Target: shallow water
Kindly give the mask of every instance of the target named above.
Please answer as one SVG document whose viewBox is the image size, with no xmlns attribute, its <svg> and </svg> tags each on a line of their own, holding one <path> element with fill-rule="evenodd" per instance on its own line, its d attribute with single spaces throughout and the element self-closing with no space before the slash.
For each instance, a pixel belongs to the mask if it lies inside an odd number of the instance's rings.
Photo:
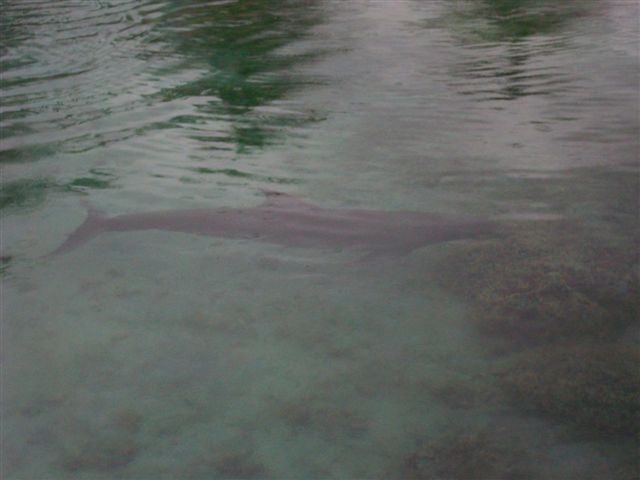
<svg viewBox="0 0 640 480">
<path fill-rule="evenodd" d="M 415 478 L 636 478 L 635 436 L 619 425 L 637 413 L 637 380 L 616 363 L 572 369 L 574 354 L 580 366 L 600 357 L 601 347 L 637 356 L 638 174 L 638 5 L 628 0 L 557 2 L 545 0 L 352 0 L 94 1 L 0 0 L 2 219 L 2 474 L 6 479 Z M 84 221 L 88 204 L 110 215 L 194 208 L 250 208 L 262 203 L 264 189 L 285 192 L 325 208 L 425 212 L 492 219 L 500 224 L 500 235 L 427 245 L 403 256 L 364 261 L 368 252 L 341 247 L 316 249 L 274 244 L 259 238 L 220 238 L 154 230 L 103 234 L 64 255 L 45 257 Z M 622 420 L 594 424 L 576 412 L 584 404 L 594 416 Z M 535 366 L 558 372 L 551 383 Z M 526 403 L 514 391 L 541 400 Z M 559 393 L 549 384 L 569 386 Z"/>
</svg>

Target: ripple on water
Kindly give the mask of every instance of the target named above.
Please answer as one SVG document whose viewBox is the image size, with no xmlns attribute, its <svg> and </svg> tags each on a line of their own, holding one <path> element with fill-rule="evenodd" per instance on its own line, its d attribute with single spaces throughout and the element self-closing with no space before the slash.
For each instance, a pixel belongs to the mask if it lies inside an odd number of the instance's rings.
<svg viewBox="0 0 640 480">
<path fill-rule="evenodd" d="M 139 98 L 133 103 L 129 91 L 144 80 L 140 79 L 146 67 L 144 61 L 136 58 L 136 51 L 146 36 L 130 37 L 129 29 L 134 28 L 148 36 L 154 27 L 150 21 L 164 4 L 157 2 L 115 2 L 63 1 L 59 2 L 13 2 L 2 11 L 11 27 L 10 49 L 4 50 L 1 104 L 3 137 L 2 159 L 34 160 L 49 153 L 48 145 L 54 149 L 89 132 L 98 135 L 109 128 L 104 119 L 142 105 Z M 43 146 L 43 152 L 31 151 L 29 155 L 17 155 L 16 150 L 36 145 Z"/>
<path fill-rule="evenodd" d="M 605 436 L 587 444 L 571 435 L 594 415 L 563 421 L 563 410 L 599 393 L 596 377 L 612 365 L 594 365 L 572 401 L 551 390 L 592 352 L 590 340 L 628 341 L 638 284 L 633 274 L 637 241 L 637 5 L 629 0 L 191 0 L 0 0 L 0 79 L 2 275 L 6 370 L 7 478 L 117 477 L 131 478 L 232 476 L 294 478 L 467 477 L 477 471 L 531 478 L 613 478 L 617 462 L 637 476 L 636 457 Z M 488 215 L 503 225 L 496 238 L 455 242 L 417 250 L 407 257 L 363 264 L 355 252 L 293 248 L 259 242 L 154 231 L 105 235 L 66 256 L 45 257 L 85 220 L 87 204 L 110 215 L 168 209 L 253 206 L 264 200 L 259 188 L 292 192 L 326 207 Z M 558 374 L 526 383 L 542 357 Z M 535 399 L 526 390 L 541 387 L 550 392 Z M 615 405 L 605 400 L 597 410 L 605 416 Z"/>
<path fill-rule="evenodd" d="M 286 70 L 313 57 L 313 52 L 281 53 L 277 51 L 297 39 L 316 21 L 308 9 L 287 5 L 277 8 L 253 2 L 252 9 L 237 2 L 194 2 L 176 5 L 160 1 L 64 2 L 16 2 L 6 7 L 4 27 L 11 34 L 3 51 L 2 94 L 0 98 L 1 126 L 4 134 L 0 155 L 3 162 L 36 160 L 55 151 L 76 153 L 142 136 L 149 131 L 166 128 L 177 130 L 185 140 L 194 139 L 205 150 L 229 151 L 231 155 L 263 147 L 277 141 L 284 131 L 296 128 L 313 119 L 307 115 L 276 108 L 273 103 L 305 82 Z"/>
</svg>

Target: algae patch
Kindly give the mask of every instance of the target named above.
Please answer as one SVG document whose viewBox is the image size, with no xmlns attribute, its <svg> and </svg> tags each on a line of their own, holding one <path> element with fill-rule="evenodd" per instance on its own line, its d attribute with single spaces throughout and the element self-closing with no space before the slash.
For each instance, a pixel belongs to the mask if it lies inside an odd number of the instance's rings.
<svg viewBox="0 0 640 480">
<path fill-rule="evenodd" d="M 640 350 L 624 345 L 583 345 L 563 345 L 535 350 L 518 357 L 501 375 L 501 385 L 507 395 L 515 404 L 549 416 L 567 424 L 601 434 L 617 434 L 634 435 L 637 431 L 640 412 Z"/>
</svg>

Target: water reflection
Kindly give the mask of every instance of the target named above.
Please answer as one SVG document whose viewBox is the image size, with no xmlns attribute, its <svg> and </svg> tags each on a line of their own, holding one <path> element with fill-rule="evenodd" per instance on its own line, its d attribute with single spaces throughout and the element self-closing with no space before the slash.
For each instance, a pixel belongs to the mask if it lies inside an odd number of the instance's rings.
<svg viewBox="0 0 640 480">
<path fill-rule="evenodd" d="M 2 60 L 3 67 L 1 108 L 3 137 L 2 160 L 7 163 L 34 160 L 59 152 L 79 153 L 147 134 L 155 130 L 171 129 L 181 138 L 195 140 L 205 150 L 231 151 L 235 154 L 270 145 L 285 133 L 316 117 L 287 106 L 283 99 L 293 90 L 307 84 L 309 80 L 295 73 L 296 69 L 319 53 L 298 48 L 294 51 L 293 42 L 302 40 L 309 29 L 321 20 L 313 1 L 297 2 L 284 1 L 187 2 L 52 2 L 36 5 L 25 2 L 14 2 L 7 6 L 3 21 Z"/>
<path fill-rule="evenodd" d="M 121 121 L 127 113 L 143 106 L 134 93 L 146 65 L 134 55 L 153 28 L 149 20 L 159 13 L 165 2 L 80 2 L 67 0 L 56 2 L 6 2 L 3 6 L 2 64 L 3 68 L 0 103 L 2 137 L 1 160 L 5 162 L 20 162 L 36 160 L 62 152 L 82 151 L 130 136 L 141 126 Z"/>
<path fill-rule="evenodd" d="M 227 2 L 212 8 L 209 2 L 201 2 L 173 10 L 166 17 L 162 29 L 169 33 L 170 42 L 178 55 L 204 66 L 206 70 L 196 79 L 162 91 L 160 95 L 164 100 L 199 97 L 195 113 L 173 120 L 187 130 L 189 137 L 203 143 L 200 148 L 206 150 L 233 150 L 239 154 L 271 144 L 286 131 L 313 119 L 311 115 L 290 110 L 284 105 L 278 103 L 294 90 L 311 81 L 296 73 L 296 68 L 318 55 L 318 51 L 300 50 L 296 51 L 286 50 L 292 42 L 302 40 L 311 28 L 321 20 L 314 1 L 294 2 L 285 0 L 272 2 L 255 1 Z"/>
<path fill-rule="evenodd" d="M 637 15 L 637 8 L 624 0 L 614 0 L 604 3 L 592 2 L 554 2 L 547 0 L 485 0 L 476 2 L 439 2 L 439 9 L 427 13 L 421 23 L 427 36 L 438 35 L 443 41 L 442 53 L 449 58 L 442 80 L 461 101 L 470 101 L 470 109 L 496 128 L 494 137 L 511 140 L 502 134 L 506 131 L 517 131 L 518 140 L 509 142 L 511 147 L 520 149 L 516 158 L 524 158 L 527 146 L 536 144 L 537 152 L 526 161 L 527 167 L 538 163 L 542 149 L 549 147 L 549 164 L 571 166 L 610 163 L 633 163 L 637 161 L 638 135 L 638 114 L 637 101 L 637 77 L 640 66 L 635 55 L 630 55 L 629 38 L 637 36 L 637 24 L 621 19 L 626 15 Z M 495 150 L 491 156 L 503 154 Z"/>
<path fill-rule="evenodd" d="M 569 22 L 586 14 L 590 2 L 560 2 L 548 0 L 483 0 L 466 6 L 465 10 L 456 10 L 456 15 L 463 21 L 467 23 L 467 28 L 471 36 L 476 36 L 479 40 L 487 42 L 518 42 L 537 35 L 557 35 L 564 30 Z"/>
<path fill-rule="evenodd" d="M 443 17 L 427 22 L 430 27 L 445 25 L 452 33 L 457 42 L 468 49 L 468 56 L 457 64 L 451 71 L 458 79 L 451 83 L 464 95 L 470 95 L 481 101 L 515 100 L 521 97 L 562 93 L 571 79 L 563 69 L 563 63 L 559 61 L 558 54 L 565 54 L 573 48 L 570 43 L 569 23 L 589 13 L 589 2 L 575 2 L 561 3 L 549 1 L 515 0 L 484 0 L 479 2 L 465 2 L 461 5 L 457 3 L 450 6 L 448 11 Z"/>
</svg>

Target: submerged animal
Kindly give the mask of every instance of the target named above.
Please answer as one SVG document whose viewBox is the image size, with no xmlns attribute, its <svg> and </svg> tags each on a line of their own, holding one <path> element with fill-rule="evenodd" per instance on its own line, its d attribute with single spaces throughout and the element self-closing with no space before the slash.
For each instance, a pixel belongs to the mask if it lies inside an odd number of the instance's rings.
<svg viewBox="0 0 640 480">
<path fill-rule="evenodd" d="M 366 252 L 368 256 L 395 255 L 406 254 L 422 246 L 455 240 L 479 237 L 494 231 L 494 223 L 487 220 L 463 217 L 448 217 L 430 213 L 352 209 L 331 209 L 315 206 L 293 196 L 278 192 L 264 191 L 266 201 L 257 207 L 237 209 L 224 208 L 214 209 L 170 210 L 108 217 L 90 208 L 86 221 L 51 255 L 69 252 L 100 234 L 110 232 L 158 230 L 228 238 L 250 238 L 260 241 L 288 246 L 314 248 L 347 248 Z"/>
</svg>

